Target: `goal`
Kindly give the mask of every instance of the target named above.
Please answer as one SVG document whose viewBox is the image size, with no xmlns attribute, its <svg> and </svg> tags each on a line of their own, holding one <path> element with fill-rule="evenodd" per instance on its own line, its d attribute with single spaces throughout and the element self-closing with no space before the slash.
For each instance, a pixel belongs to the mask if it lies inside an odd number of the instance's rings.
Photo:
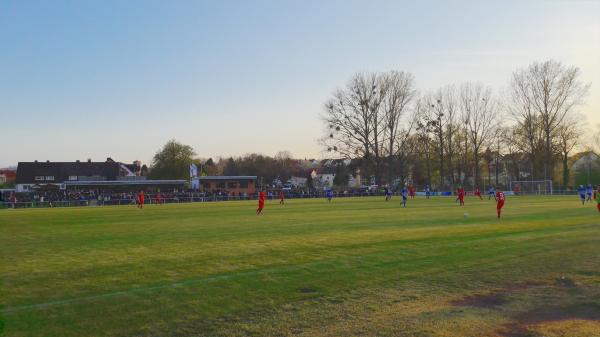
<svg viewBox="0 0 600 337">
<path fill-rule="evenodd" d="M 553 195 L 553 185 L 552 180 L 531 180 L 529 181 L 512 181 L 510 184 L 510 190 L 517 194 L 534 195 Z"/>
</svg>

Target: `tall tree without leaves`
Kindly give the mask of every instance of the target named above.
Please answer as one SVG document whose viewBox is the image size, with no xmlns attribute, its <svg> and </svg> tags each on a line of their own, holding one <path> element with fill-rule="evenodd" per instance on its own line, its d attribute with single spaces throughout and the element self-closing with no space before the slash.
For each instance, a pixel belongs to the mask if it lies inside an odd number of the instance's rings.
<svg viewBox="0 0 600 337">
<path fill-rule="evenodd" d="M 516 125 L 514 126 L 513 139 L 515 145 L 520 151 L 526 155 L 529 162 L 529 169 L 532 177 L 539 178 L 538 172 L 540 167 L 539 163 L 542 161 L 543 147 L 544 142 L 541 119 L 533 108 L 526 90 L 528 86 L 525 73 L 522 72 L 518 73 L 514 73 L 511 82 L 511 90 L 510 97 L 504 101 L 509 102 L 504 106 L 516 121 Z"/>
<path fill-rule="evenodd" d="M 446 121 L 444 107 L 442 100 L 442 93 L 441 90 L 437 93 L 424 96 L 420 107 L 426 109 L 424 113 L 421 115 L 422 121 L 420 126 L 421 128 L 426 127 L 427 132 L 431 133 L 436 145 L 437 149 L 439 176 L 439 187 L 442 188 L 445 186 L 445 133 Z"/>
<path fill-rule="evenodd" d="M 385 155 L 388 159 L 387 168 L 388 173 L 387 177 L 389 182 L 391 182 L 394 162 L 395 157 L 401 169 L 400 172 L 404 176 L 405 160 L 408 153 L 408 149 L 406 139 L 410 135 L 414 125 L 415 118 L 408 115 L 408 122 L 406 119 L 409 107 L 415 96 L 416 92 L 414 78 L 411 73 L 392 71 L 382 75 L 381 81 L 387 86 L 385 98 L 382 105 L 382 118 L 385 130 L 383 142 L 385 147 Z"/>
<path fill-rule="evenodd" d="M 432 187 L 432 165 L 431 161 L 432 153 L 432 142 L 431 135 L 433 129 L 431 123 L 432 118 L 431 113 L 430 103 L 428 98 L 422 96 L 417 99 L 415 106 L 416 115 L 418 119 L 416 130 L 417 147 L 416 151 L 419 158 L 425 161 L 426 175 L 426 182 L 428 186 Z"/>
<path fill-rule="evenodd" d="M 451 185 L 455 185 L 455 168 L 459 165 L 455 165 L 457 146 L 459 145 L 456 140 L 458 134 L 460 129 L 457 122 L 457 118 L 459 113 L 458 108 L 458 104 L 455 87 L 453 86 L 446 86 L 440 90 L 440 100 L 444 110 L 445 126 L 443 131 L 445 140 L 445 150 L 447 161 L 448 175 L 450 179 L 449 181 Z"/>
<path fill-rule="evenodd" d="M 375 116 L 378 112 L 383 96 L 380 92 L 385 89 L 378 87 L 378 74 L 359 74 L 354 76 L 344 89 L 337 90 L 325 105 L 325 114 L 323 118 L 328 127 L 328 137 L 326 141 L 328 151 L 335 152 L 347 158 L 363 158 L 366 163 L 376 165 L 379 160 L 376 152 L 380 149 L 379 144 L 373 147 L 374 140 L 378 138 L 379 126 Z"/>
<path fill-rule="evenodd" d="M 399 137 L 405 134 L 405 128 L 401 125 L 405 112 L 415 93 L 413 76 L 409 73 L 392 71 L 387 73 L 379 74 L 375 73 L 363 74 L 359 73 L 354 76 L 344 89 L 337 90 L 326 104 L 323 120 L 327 127 L 327 135 L 323 141 L 328 151 L 338 154 L 345 158 L 361 158 L 366 170 L 375 176 L 378 181 L 381 179 L 385 162 L 389 165 L 387 170 L 391 170 L 392 157 L 396 151 Z"/>
<path fill-rule="evenodd" d="M 472 84 L 468 83 L 461 86 L 460 101 L 460 106 L 466 126 L 467 138 L 470 144 L 473 155 L 474 171 L 474 181 L 477 185 L 480 181 L 480 162 L 484 148 L 492 141 L 499 123 L 500 111 L 494 99 L 490 88 L 486 88 L 479 84 Z"/>
<path fill-rule="evenodd" d="M 576 118 L 568 120 L 556 129 L 555 144 L 556 151 L 560 158 L 562 166 L 562 182 L 563 186 L 568 186 L 570 179 L 569 156 L 575 147 L 579 145 L 579 140 L 582 133 L 582 128 L 577 119 Z"/>
<path fill-rule="evenodd" d="M 525 69 L 518 70 L 513 75 L 512 85 L 513 93 L 513 108 L 521 118 L 520 124 L 539 123 L 543 136 L 543 179 L 550 179 L 554 168 L 553 141 L 557 130 L 563 125 L 567 117 L 583 100 L 589 89 L 589 84 L 584 84 L 580 79 L 580 70 L 575 67 L 568 67 L 557 61 L 550 60 L 543 62 L 535 62 Z"/>
</svg>

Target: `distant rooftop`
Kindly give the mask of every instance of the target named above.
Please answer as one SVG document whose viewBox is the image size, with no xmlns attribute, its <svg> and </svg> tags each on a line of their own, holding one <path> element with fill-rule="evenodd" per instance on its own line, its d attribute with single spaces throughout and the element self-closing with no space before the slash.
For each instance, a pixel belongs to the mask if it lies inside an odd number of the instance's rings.
<svg viewBox="0 0 600 337">
<path fill-rule="evenodd" d="M 256 180 L 258 176 L 199 176 L 201 177 L 196 177 L 200 180 Z"/>
<path fill-rule="evenodd" d="M 66 186 L 115 186 L 120 185 L 124 186 L 139 185 L 182 185 L 186 183 L 186 180 L 112 180 L 110 181 L 65 181 L 63 184 Z"/>
</svg>

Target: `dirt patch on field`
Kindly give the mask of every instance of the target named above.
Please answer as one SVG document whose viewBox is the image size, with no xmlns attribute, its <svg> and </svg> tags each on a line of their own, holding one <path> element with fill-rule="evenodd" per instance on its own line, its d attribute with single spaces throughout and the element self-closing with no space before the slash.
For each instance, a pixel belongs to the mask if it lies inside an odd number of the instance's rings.
<svg viewBox="0 0 600 337">
<path fill-rule="evenodd" d="M 587 299 L 587 301 L 577 303 L 554 300 L 554 303 L 543 306 L 537 306 L 527 311 L 516 314 L 513 318 L 512 322 L 502 327 L 498 333 L 502 336 L 509 337 L 514 337 L 541 336 L 537 331 L 539 327 L 555 324 L 562 327 L 562 322 L 575 321 L 600 322 L 600 304 Z M 528 290 L 533 288 L 542 287 L 555 291 L 567 290 L 580 289 L 579 285 L 572 279 L 565 276 L 560 276 L 546 283 L 530 282 L 509 286 L 497 292 L 486 294 L 476 295 L 472 295 L 450 302 L 454 306 L 466 306 L 480 308 L 488 308 L 493 309 L 501 306 L 507 303 L 510 295 Z"/>
<path fill-rule="evenodd" d="M 547 307 L 539 308 L 523 314 L 518 317 L 518 320 L 526 324 L 530 324 L 553 321 L 576 319 L 593 320 L 600 320 L 600 304 L 596 303 L 583 303 L 581 304 L 565 307 Z"/>
<path fill-rule="evenodd" d="M 573 320 L 593 321 L 600 322 L 600 304 L 596 303 L 583 303 L 576 305 L 563 307 L 557 306 L 551 306 L 539 308 L 523 313 L 516 317 L 516 321 L 507 325 L 500 331 L 501 336 L 510 337 L 520 337 L 535 336 L 539 335 L 529 329 L 533 326 L 548 323 Z"/>
<path fill-rule="evenodd" d="M 542 282 L 530 281 L 529 282 L 519 283 L 520 284 L 515 284 L 506 288 L 505 289 L 504 291 L 508 293 L 509 291 L 510 293 L 528 290 L 534 288 L 540 287 L 545 285 L 546 284 Z"/>
<path fill-rule="evenodd" d="M 535 336 L 533 332 L 526 328 L 526 326 L 522 324 L 518 323 L 513 323 L 506 325 L 500 332 L 500 336 L 509 337 L 533 337 Z"/>
<path fill-rule="evenodd" d="M 563 276 L 556 278 L 555 282 L 557 286 L 564 288 L 574 288 L 577 286 L 573 280 L 567 277 Z"/>
<path fill-rule="evenodd" d="M 517 292 L 522 291 L 543 285 L 537 282 L 528 282 L 513 285 L 506 288 L 498 292 L 489 294 L 481 295 L 473 295 L 465 297 L 461 299 L 455 300 L 450 302 L 451 305 L 456 306 L 468 306 L 482 308 L 491 308 L 503 305 L 507 302 L 506 297 L 510 294 Z"/>
<path fill-rule="evenodd" d="M 502 305 L 507 302 L 504 295 L 497 293 L 492 294 L 484 295 L 478 295 L 468 296 L 462 299 L 453 301 L 450 303 L 454 306 L 468 306 L 482 308 L 490 308 Z"/>
</svg>

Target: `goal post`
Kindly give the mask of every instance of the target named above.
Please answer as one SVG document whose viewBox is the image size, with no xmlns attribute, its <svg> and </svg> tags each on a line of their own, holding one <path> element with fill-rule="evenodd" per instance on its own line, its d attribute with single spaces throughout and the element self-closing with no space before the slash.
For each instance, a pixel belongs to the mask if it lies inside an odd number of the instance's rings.
<svg viewBox="0 0 600 337">
<path fill-rule="evenodd" d="M 553 185 L 552 180 L 529 180 L 527 181 L 514 181 L 510 182 L 510 190 L 517 194 L 532 195 L 553 195 Z"/>
</svg>

